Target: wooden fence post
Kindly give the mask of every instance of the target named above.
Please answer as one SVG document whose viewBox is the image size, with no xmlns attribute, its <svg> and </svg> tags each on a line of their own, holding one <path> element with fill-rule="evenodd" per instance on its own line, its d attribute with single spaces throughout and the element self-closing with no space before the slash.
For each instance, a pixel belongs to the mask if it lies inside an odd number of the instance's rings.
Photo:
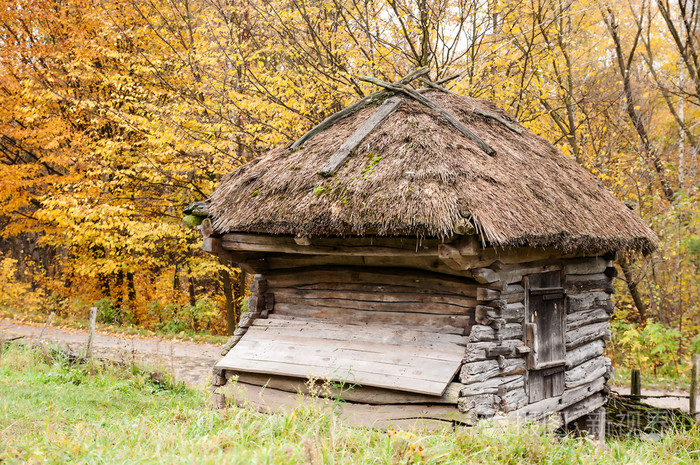
<svg viewBox="0 0 700 465">
<path fill-rule="evenodd" d="M 631 372 L 631 385 L 630 394 L 634 399 L 639 400 L 641 396 L 641 369 L 633 369 Z"/>
<path fill-rule="evenodd" d="M 52 320 L 54 316 L 54 312 L 52 311 L 49 316 L 41 332 L 40 331 L 39 340 L 41 340 L 42 339 L 46 331 L 51 324 Z"/>
<path fill-rule="evenodd" d="M 90 321 L 86 354 L 86 359 L 91 361 L 92 355 L 92 349 L 94 337 L 95 328 L 97 311 L 97 307 L 92 307 L 90 313 Z"/>
<path fill-rule="evenodd" d="M 697 421 L 698 419 L 697 403 L 698 387 L 698 378 L 700 370 L 700 354 L 693 354 L 692 359 L 691 381 L 690 386 L 690 391 L 689 408 L 690 414 L 693 419 Z"/>
</svg>

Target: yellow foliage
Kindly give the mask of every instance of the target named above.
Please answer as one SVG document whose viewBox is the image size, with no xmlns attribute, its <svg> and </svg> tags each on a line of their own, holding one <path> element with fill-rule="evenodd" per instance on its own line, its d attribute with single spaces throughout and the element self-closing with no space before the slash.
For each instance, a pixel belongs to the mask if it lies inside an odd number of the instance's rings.
<svg viewBox="0 0 700 465">
<path fill-rule="evenodd" d="M 41 289 L 33 289 L 31 284 L 18 279 L 19 270 L 17 266 L 17 260 L 0 256 L 0 280 L 3 284 L 0 288 L 0 308 L 7 309 L 38 310 L 43 306 L 45 296 Z"/>
</svg>

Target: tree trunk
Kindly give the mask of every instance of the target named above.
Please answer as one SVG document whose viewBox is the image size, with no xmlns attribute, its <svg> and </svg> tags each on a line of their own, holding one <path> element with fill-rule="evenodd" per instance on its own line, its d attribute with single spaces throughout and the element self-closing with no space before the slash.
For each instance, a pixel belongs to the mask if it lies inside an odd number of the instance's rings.
<svg viewBox="0 0 700 465">
<path fill-rule="evenodd" d="M 123 308 L 123 290 L 124 274 L 123 270 L 119 270 L 117 274 L 115 287 L 117 292 L 116 299 L 116 304 L 117 308 Z"/>
<path fill-rule="evenodd" d="M 242 308 L 242 302 L 245 297 L 247 273 L 241 269 L 238 274 L 236 282 L 235 291 L 236 298 L 235 301 L 235 305 L 236 325 L 240 318 Z"/>
<path fill-rule="evenodd" d="M 127 299 L 129 304 L 132 305 L 134 304 L 136 292 L 135 293 L 134 274 L 133 272 L 127 272 L 126 276 L 127 278 L 127 285 L 128 289 L 127 292 Z"/>
<path fill-rule="evenodd" d="M 635 278 L 628 262 L 627 257 L 621 255 L 618 262 L 622 270 L 625 281 L 638 313 L 640 319 L 642 323 L 645 323 L 647 318 L 647 309 L 646 305 L 642 299 L 638 287 L 638 283 Z"/>
<path fill-rule="evenodd" d="M 236 328 L 238 318 L 237 317 L 230 274 L 229 269 L 222 269 L 220 272 L 221 281 L 223 286 L 223 290 L 225 297 L 226 313 L 227 331 L 227 335 L 232 335 Z"/>
<path fill-rule="evenodd" d="M 194 279 L 190 274 L 188 277 L 188 285 L 189 297 L 190 305 L 194 307 L 196 304 L 195 283 Z"/>
<path fill-rule="evenodd" d="M 637 133 L 646 156 L 659 178 L 663 194 L 667 201 L 673 203 L 674 193 L 666 176 L 666 170 L 650 140 L 649 134 L 641 116 L 637 111 L 635 96 L 632 88 L 630 72 L 636 48 L 641 36 L 641 29 L 638 29 L 629 54 L 625 56 L 622 47 L 622 41 L 618 31 L 619 25 L 611 9 L 607 7 L 607 15 L 603 12 L 603 18 L 614 44 L 617 59 L 618 69 L 622 78 L 625 101 L 625 109 Z"/>
</svg>

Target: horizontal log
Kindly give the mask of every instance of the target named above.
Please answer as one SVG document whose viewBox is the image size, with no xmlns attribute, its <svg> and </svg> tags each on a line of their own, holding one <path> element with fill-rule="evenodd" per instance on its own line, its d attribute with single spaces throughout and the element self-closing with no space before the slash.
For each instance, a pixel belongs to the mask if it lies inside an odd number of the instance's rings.
<svg viewBox="0 0 700 465">
<path fill-rule="evenodd" d="M 496 331 L 489 326 L 481 324 L 477 324 L 472 326 L 470 330 L 469 337 L 470 343 L 484 341 L 493 341 L 495 338 Z"/>
<path fill-rule="evenodd" d="M 469 270 L 490 265 L 494 260 L 481 260 L 477 255 L 464 255 L 454 246 L 450 244 L 439 244 L 438 249 L 438 257 L 444 264 L 453 269 L 458 270 Z"/>
<path fill-rule="evenodd" d="M 568 285 L 574 285 L 579 283 L 592 282 L 603 280 L 609 281 L 609 278 L 602 272 L 598 273 L 592 274 L 567 274 L 564 282 Z"/>
<path fill-rule="evenodd" d="M 589 257 L 591 258 L 586 258 L 567 260 L 565 267 L 567 275 L 587 275 L 601 273 L 608 267 L 611 262 L 601 257 Z"/>
<path fill-rule="evenodd" d="M 522 340 L 513 339 L 509 339 L 498 342 L 489 341 L 481 342 L 469 342 L 466 349 L 466 353 L 463 361 L 466 363 L 486 360 L 502 354 L 494 354 L 494 356 L 489 356 L 489 349 L 497 350 L 498 349 L 506 351 L 507 350 L 513 353 L 517 347 L 523 344 Z"/>
<path fill-rule="evenodd" d="M 566 350 L 568 351 L 598 339 L 605 339 L 609 333 L 608 329 L 610 326 L 610 322 L 602 322 L 589 325 L 583 326 L 572 331 L 566 332 Z"/>
<path fill-rule="evenodd" d="M 520 302 L 516 303 L 508 304 L 505 309 L 501 310 L 501 317 L 505 319 L 508 323 L 517 322 L 523 322 L 526 315 L 525 306 Z"/>
<path fill-rule="evenodd" d="M 500 299 L 501 295 L 501 292 L 497 290 L 483 287 L 479 287 L 477 290 L 477 294 L 476 299 L 480 301 L 488 301 Z"/>
<path fill-rule="evenodd" d="M 358 292 L 362 292 L 382 294 L 398 295 L 407 294 L 418 294 L 428 296 L 433 296 L 457 299 L 470 299 L 476 302 L 475 298 L 466 294 L 470 293 L 468 289 L 462 294 L 458 294 L 445 291 L 437 291 L 427 288 L 384 284 L 344 282 L 331 282 L 328 283 L 301 284 L 294 286 L 275 288 L 278 289 L 285 289 L 331 291 L 347 292 L 351 293 Z"/>
<path fill-rule="evenodd" d="M 590 383 L 596 379 L 606 374 L 611 363 L 609 358 L 601 356 L 599 356 L 573 368 L 573 369 L 565 371 L 565 385 L 566 389 L 571 389 L 586 384 Z"/>
<path fill-rule="evenodd" d="M 462 386 L 458 383 L 450 383 L 442 396 L 431 396 L 366 386 L 346 386 L 336 383 L 317 380 L 312 383 L 311 380 L 305 379 L 253 373 L 237 373 L 226 369 L 226 376 L 236 381 L 258 386 L 264 386 L 282 391 L 343 400 L 343 401 L 377 405 L 378 404 L 398 404 L 402 403 L 413 404 L 417 403 L 428 404 L 457 404 Z"/>
<path fill-rule="evenodd" d="M 229 233 L 222 236 L 221 242 L 224 249 L 235 251 L 251 251 L 289 253 L 302 255 L 315 254 L 379 256 L 401 255 L 410 257 L 425 256 L 437 257 L 437 248 L 438 244 L 435 240 L 422 242 L 415 238 L 379 238 L 369 237 L 363 238 L 309 239 L 309 245 L 299 245 L 293 236 L 266 235 L 237 233 Z"/>
<path fill-rule="evenodd" d="M 478 383 L 497 376 L 505 376 L 524 373 L 526 368 L 525 361 L 521 359 L 507 359 L 504 368 L 500 367 L 498 361 L 494 360 L 489 360 L 478 362 L 467 363 L 462 366 L 459 377 L 461 383 L 466 384 Z"/>
<path fill-rule="evenodd" d="M 495 319 L 500 317 L 500 311 L 495 308 L 487 306 L 481 305 L 477 305 L 475 308 L 475 322 L 480 325 L 490 325 Z"/>
<path fill-rule="evenodd" d="M 475 416 L 461 413 L 452 405 L 404 404 L 374 405 L 349 402 L 333 404 L 333 413 L 348 426 L 371 427 L 387 427 L 401 421 L 413 419 L 441 420 L 461 424 L 474 424 Z M 249 405 L 266 413 L 282 412 L 310 406 L 323 410 L 329 408 L 327 400 L 300 396 L 296 394 L 271 388 L 266 388 L 241 382 L 236 382 L 223 387 L 239 406 Z"/>
<path fill-rule="evenodd" d="M 264 294 L 267 290 L 267 280 L 262 277 L 264 276 L 259 274 L 255 275 L 253 280 L 251 283 L 250 290 L 252 294 Z"/>
<path fill-rule="evenodd" d="M 471 270 L 472 275 L 477 282 L 484 284 L 488 284 L 500 281 L 499 273 L 495 271 L 488 268 L 476 268 Z"/>
<path fill-rule="evenodd" d="M 607 321 L 609 321 L 611 316 L 605 309 L 592 309 L 590 310 L 566 314 L 566 331 L 572 331 L 582 326 Z"/>
<path fill-rule="evenodd" d="M 475 297 L 479 286 L 471 279 L 445 275 L 446 274 L 400 268 L 380 268 L 332 266 L 328 267 L 315 267 L 273 271 L 266 274 L 269 288 L 296 287 L 324 283 L 381 285 L 402 286 L 410 287 L 442 293 L 463 295 L 469 297 Z"/>
<path fill-rule="evenodd" d="M 287 316 L 291 319 L 316 320 L 340 324 L 373 325 L 389 325 L 414 329 L 423 329 L 430 328 L 436 331 L 442 331 L 452 334 L 462 335 L 469 331 L 470 321 L 469 316 L 447 315 L 438 315 L 423 313 L 389 312 L 379 311 L 366 311 L 328 307 L 313 307 L 302 305 L 279 303 L 275 306 L 275 313 L 277 317 Z"/>
<path fill-rule="evenodd" d="M 583 416 L 588 414 L 601 407 L 605 404 L 606 396 L 600 391 L 595 393 L 583 400 L 568 407 L 562 411 L 562 418 L 565 425 Z"/>
<path fill-rule="evenodd" d="M 561 396 L 556 396 L 525 405 L 513 410 L 509 412 L 509 417 L 514 418 L 526 419 L 532 421 L 538 421 L 548 417 L 556 413 L 560 409 L 561 401 Z"/>
<path fill-rule="evenodd" d="M 552 271 L 557 271 L 562 269 L 562 265 L 559 263 L 546 262 L 536 262 L 517 264 L 506 264 L 501 267 L 498 272 L 501 281 L 508 283 L 508 287 L 510 287 L 512 283 L 520 283 L 525 275 L 542 273 Z"/>
<path fill-rule="evenodd" d="M 586 292 L 594 290 L 599 291 L 603 291 L 612 294 L 614 291 L 611 279 L 601 273 L 600 274 L 588 275 L 566 275 L 565 287 L 567 294 L 572 293 L 577 293 Z"/>
<path fill-rule="evenodd" d="M 604 389 L 605 383 L 605 378 L 601 376 L 589 383 L 578 387 L 574 389 L 566 389 L 562 395 L 561 402 L 562 408 L 565 408 L 583 400 L 595 393 Z"/>
<path fill-rule="evenodd" d="M 555 260 L 558 263 L 564 263 L 564 259 L 580 256 L 581 252 L 574 252 L 563 255 L 561 251 L 554 248 L 513 247 L 505 247 L 499 248 L 489 247 L 479 250 L 478 257 L 482 260 L 492 262 L 487 266 L 494 266 L 497 262 L 501 265 L 517 265 L 521 267 L 525 264 L 537 263 L 537 265 L 550 263 Z"/>
<path fill-rule="evenodd" d="M 502 409 L 504 413 L 511 412 L 524 407 L 528 405 L 529 399 L 524 387 L 517 387 L 513 389 L 508 391 L 502 398 Z"/>
<path fill-rule="evenodd" d="M 524 295 L 524 287 L 520 284 L 507 284 L 501 291 L 501 298 L 505 298 L 514 295 Z"/>
<path fill-rule="evenodd" d="M 486 356 L 489 358 L 493 358 L 501 356 L 509 356 L 513 355 L 514 350 L 512 346 L 506 345 L 499 345 L 494 347 L 490 347 L 486 349 Z"/>
<path fill-rule="evenodd" d="M 523 303 L 525 299 L 525 295 L 524 292 L 520 292 L 522 293 L 513 293 L 505 295 L 502 295 L 502 299 L 506 301 L 508 303 Z"/>
<path fill-rule="evenodd" d="M 508 323 L 503 326 L 497 333 L 497 337 L 504 339 L 522 339 L 524 334 L 522 324 L 518 323 Z"/>
<path fill-rule="evenodd" d="M 467 343 L 467 337 L 458 335 L 424 331 L 410 330 L 403 327 L 398 328 L 351 324 L 345 325 L 328 322 L 324 323 L 311 321 L 283 319 L 272 313 L 269 318 L 256 320 L 251 328 L 257 330 L 261 330 L 268 334 L 283 336 L 299 334 L 321 339 L 375 343 L 400 346 L 407 346 L 456 352 L 464 351 L 464 347 Z"/>
<path fill-rule="evenodd" d="M 566 366 L 568 370 L 579 365 L 587 361 L 600 356 L 604 353 L 605 344 L 602 340 L 598 339 L 566 352 Z"/>
<path fill-rule="evenodd" d="M 474 395 L 459 398 L 458 405 L 459 412 L 467 413 L 471 412 L 480 417 L 490 417 L 494 415 L 499 411 L 500 399 L 498 396 L 491 394 L 483 394 L 479 395 Z"/>
<path fill-rule="evenodd" d="M 495 308 L 499 312 L 507 306 L 507 302 L 506 301 L 502 299 L 497 299 L 499 300 L 481 301 L 481 304 L 486 306 Z"/>
<path fill-rule="evenodd" d="M 309 255 L 328 255 L 351 256 L 380 256 L 387 257 L 394 256 L 415 257 L 422 256 L 437 257 L 437 250 L 431 250 L 428 251 L 424 250 L 413 251 L 404 249 L 399 249 L 384 247 L 355 247 L 341 246 L 333 247 L 308 245 L 310 246 L 299 245 L 291 237 L 289 243 L 268 244 L 253 242 L 245 242 L 241 240 L 228 240 L 224 239 L 221 246 L 228 251 L 282 253 L 286 254 Z"/>
<path fill-rule="evenodd" d="M 455 277 L 471 278 L 471 271 L 455 270 L 449 267 L 434 257 L 424 256 L 411 257 L 395 256 L 314 255 L 285 254 L 275 253 L 268 253 L 265 259 L 266 271 L 289 271 L 300 268 L 334 266 L 370 267 L 383 268 L 409 268 L 413 270 L 423 270 L 429 272 L 433 272 Z"/>
<path fill-rule="evenodd" d="M 211 254 L 224 256 L 228 253 L 223 247 L 221 239 L 217 238 L 209 237 L 204 237 L 203 241 L 202 250 Z"/>
<path fill-rule="evenodd" d="M 520 374 L 493 378 L 481 382 L 468 385 L 461 385 L 460 396 L 465 397 L 477 395 L 492 394 L 498 394 L 500 386 L 506 386 L 506 392 L 513 389 L 524 386 L 524 375 Z"/>
<path fill-rule="evenodd" d="M 608 308 L 608 304 L 612 295 L 605 292 L 595 291 L 593 292 L 588 292 L 577 294 L 567 296 L 567 312 L 571 313 L 586 310 L 593 308 Z"/>
<path fill-rule="evenodd" d="M 396 311 L 460 315 L 466 314 L 475 307 L 477 301 L 463 296 L 447 295 L 439 295 L 423 293 L 400 293 L 348 291 L 336 291 L 281 288 L 274 290 L 276 302 L 295 303 L 314 306 L 334 306 L 340 308 L 350 308 L 364 310 Z"/>
</svg>

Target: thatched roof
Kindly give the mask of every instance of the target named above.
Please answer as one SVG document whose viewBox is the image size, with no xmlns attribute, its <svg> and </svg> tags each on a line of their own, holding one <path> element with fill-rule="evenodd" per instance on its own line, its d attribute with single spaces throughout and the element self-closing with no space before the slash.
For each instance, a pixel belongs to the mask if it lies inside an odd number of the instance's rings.
<svg viewBox="0 0 700 465">
<path fill-rule="evenodd" d="M 336 123 L 313 137 L 297 150 L 278 148 L 237 169 L 225 178 L 211 197 L 210 213 L 216 233 L 243 231 L 312 236 L 378 234 L 447 237 L 453 235 L 454 225 L 467 219 L 494 245 L 554 246 L 567 251 L 573 249 L 603 251 L 631 249 L 646 251 L 652 250 L 657 238 L 642 220 L 606 190 L 600 181 L 571 159 L 562 154 L 550 143 L 521 126 L 509 115 L 489 102 L 430 90 L 423 94 L 456 117 L 496 151 L 496 156 L 489 156 L 432 110 L 411 99 L 404 99 L 397 110 L 367 136 L 339 170 L 327 179 L 318 174 L 333 154 L 376 109 L 377 105 L 370 106 Z M 516 132 L 492 118 L 483 117 L 473 111 L 474 106 L 498 115 L 523 130 Z"/>
</svg>

